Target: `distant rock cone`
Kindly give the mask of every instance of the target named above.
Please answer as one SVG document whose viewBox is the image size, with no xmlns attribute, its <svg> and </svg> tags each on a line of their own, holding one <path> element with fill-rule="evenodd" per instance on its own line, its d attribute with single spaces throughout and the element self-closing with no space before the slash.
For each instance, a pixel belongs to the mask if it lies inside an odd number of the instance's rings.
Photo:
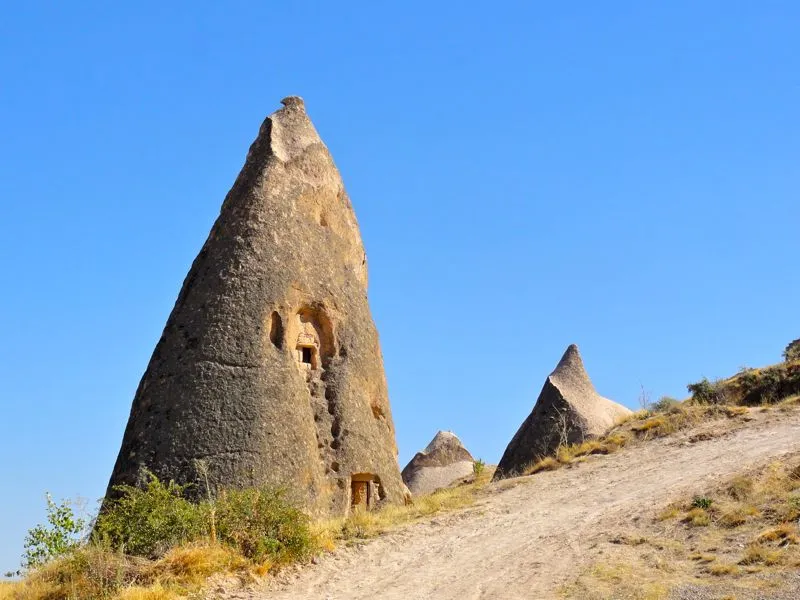
<svg viewBox="0 0 800 600">
<path fill-rule="evenodd" d="M 450 431 L 439 431 L 423 452 L 418 452 L 403 470 L 402 475 L 403 480 L 414 496 L 429 494 L 439 489 L 447 487 L 456 482 L 472 475 L 474 470 L 474 460 L 470 453 L 466 450 L 457 436 Z"/>
<path fill-rule="evenodd" d="M 147 470 L 164 480 L 195 484 L 193 494 L 205 494 L 205 477 L 213 490 L 230 487 L 270 486 L 285 488 L 291 497 L 314 515 L 343 515 L 351 506 L 404 501 L 408 494 L 399 472 L 394 431 L 378 335 L 368 306 L 366 257 L 353 209 L 331 156 L 305 112 L 302 98 L 284 98 L 284 107 L 267 117 L 204 245 L 191 268 L 135 396 L 121 448 L 108 488 L 111 495 L 116 484 L 141 484 Z"/>
<path fill-rule="evenodd" d="M 598 395 L 585 369 L 577 345 L 569 346 L 556 368 L 547 379 L 532 412 L 523 423 L 507 447 L 499 463 L 494 480 L 521 474 L 527 466 L 544 457 L 553 454 L 562 442 L 571 444 L 602 435 L 614 425 L 617 420 L 631 413 L 630 409 Z"/>
</svg>

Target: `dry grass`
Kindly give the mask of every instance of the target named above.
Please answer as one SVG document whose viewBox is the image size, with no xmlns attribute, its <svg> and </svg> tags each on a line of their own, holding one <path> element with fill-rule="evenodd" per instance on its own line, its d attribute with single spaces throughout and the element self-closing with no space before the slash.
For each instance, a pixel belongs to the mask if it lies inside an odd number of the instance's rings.
<svg viewBox="0 0 800 600">
<path fill-rule="evenodd" d="M 219 573 L 234 574 L 245 574 L 253 570 L 262 570 L 264 565 L 253 565 L 232 549 L 221 545 L 209 544 L 193 544 L 171 549 L 164 557 L 154 563 L 146 573 L 147 578 L 158 582 L 183 588 L 199 588 L 209 576 Z"/>
<path fill-rule="evenodd" d="M 192 544 L 171 549 L 165 556 L 155 561 L 128 557 L 99 546 L 89 545 L 64 558 L 52 562 L 30 573 L 24 580 L 8 584 L 0 589 L 0 599 L 29 600 L 86 600 L 98 598 L 116 600 L 171 600 L 188 595 L 199 590 L 209 576 L 218 573 L 247 575 L 257 568 L 230 548 L 212 544 Z"/>
<path fill-rule="evenodd" d="M 523 470 L 523 475 L 532 475 L 540 472 L 557 470 L 563 466 L 563 463 L 555 457 L 547 457 L 535 462 Z"/>
<path fill-rule="evenodd" d="M 579 444 L 563 445 L 556 450 L 555 456 L 545 457 L 533 463 L 522 471 L 522 475 L 531 475 L 539 472 L 555 470 L 567 465 L 573 464 L 583 458 L 592 455 L 604 455 L 616 452 L 627 444 L 630 437 L 622 433 L 615 433 L 599 439 L 588 440 Z"/>
<path fill-rule="evenodd" d="M 749 408 L 740 406 L 708 405 L 695 405 L 688 402 L 684 402 L 671 407 L 663 413 L 652 413 L 648 411 L 640 411 L 617 427 L 611 434 L 630 432 L 634 434 L 637 439 L 649 439 L 663 437 L 700 424 L 718 419 L 739 417 L 749 413 Z"/>
<path fill-rule="evenodd" d="M 330 551 L 334 549 L 338 543 L 371 538 L 398 527 L 438 513 L 450 511 L 471 506 L 476 501 L 479 491 L 489 483 L 494 471 L 487 467 L 473 483 L 440 490 L 429 495 L 414 498 L 412 503 L 404 506 L 390 505 L 375 511 L 358 510 L 346 518 L 334 519 L 312 523 L 312 532 L 320 548 Z"/>
<path fill-rule="evenodd" d="M 755 541 L 760 544 L 771 542 L 778 542 L 782 544 L 800 544 L 800 539 L 798 536 L 798 526 L 794 523 L 783 523 L 775 527 L 772 527 L 760 533 Z"/>
<path fill-rule="evenodd" d="M 733 589 L 765 590 L 781 585 L 786 574 L 800 565 L 800 456 L 783 458 L 758 470 L 740 475 L 715 488 L 674 503 L 661 510 L 650 523 L 637 526 L 627 537 L 647 539 L 647 549 L 638 550 L 620 544 L 616 535 L 602 551 L 603 563 L 581 574 L 569 590 L 568 598 L 642 598 L 651 593 L 653 583 L 657 582 L 670 592 L 688 585 L 712 590 Z M 608 584 L 613 573 L 626 575 L 616 586 Z M 610 571 L 608 565 L 626 565 L 623 572 L 618 566 Z"/>
<path fill-rule="evenodd" d="M 711 522 L 711 518 L 708 512 L 704 508 L 695 507 L 688 511 L 682 520 L 688 524 L 695 527 L 702 527 L 710 525 Z"/>
<path fill-rule="evenodd" d="M 663 412 L 654 413 L 648 410 L 641 410 L 618 420 L 614 429 L 600 439 L 586 440 L 582 444 L 560 445 L 553 456 L 544 457 L 521 470 L 523 475 L 531 475 L 545 471 L 551 471 L 579 462 L 589 455 L 602 454 L 611 454 L 632 443 L 668 436 L 679 431 L 719 419 L 731 419 L 745 415 L 750 411 L 747 407 L 737 406 L 705 405 L 692 405 L 688 401 L 671 406 Z"/>
<path fill-rule="evenodd" d="M 781 564 L 784 558 L 784 552 L 780 549 L 771 549 L 758 544 L 754 544 L 747 547 L 744 555 L 739 562 L 740 565 L 746 565 L 761 564 L 769 566 Z"/>
<path fill-rule="evenodd" d="M 740 570 L 737 565 L 729 564 L 714 564 L 707 568 L 706 572 L 713 576 L 718 577 L 729 575 L 734 575 L 738 574 Z"/>
<path fill-rule="evenodd" d="M 722 527 L 729 528 L 736 528 L 760 516 L 760 512 L 757 507 L 747 503 L 734 500 L 735 501 L 723 501 L 715 508 L 716 524 Z"/>
<path fill-rule="evenodd" d="M 702 564 L 707 564 L 715 561 L 717 557 L 715 555 L 706 553 L 695 553 L 689 556 L 689 560 L 695 561 Z"/>
<path fill-rule="evenodd" d="M 570 598 L 579 598 L 583 600 L 604 600 L 622 598 L 636 600 L 666 600 L 669 596 L 669 587 L 660 580 L 661 574 L 656 573 L 646 581 L 642 580 L 639 573 L 631 564 L 613 562 L 596 564 L 588 573 L 581 577 L 574 583 L 561 589 L 561 595 Z"/>
<path fill-rule="evenodd" d="M 175 592 L 164 587 L 160 584 L 156 584 L 148 587 L 130 587 L 122 590 L 116 597 L 117 600 L 175 600 L 181 597 Z"/>
</svg>

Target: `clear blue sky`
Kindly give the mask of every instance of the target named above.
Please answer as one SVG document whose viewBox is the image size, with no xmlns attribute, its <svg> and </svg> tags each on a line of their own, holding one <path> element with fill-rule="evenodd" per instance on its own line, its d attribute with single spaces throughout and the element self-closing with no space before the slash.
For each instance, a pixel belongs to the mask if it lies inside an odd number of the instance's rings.
<svg viewBox="0 0 800 600">
<path fill-rule="evenodd" d="M 569 342 L 578 343 L 599 392 L 633 407 L 642 384 L 653 395 L 684 396 L 686 382 L 731 374 L 741 366 L 776 362 L 787 341 L 800 336 L 798 254 L 800 163 L 800 9 L 795 1 L 531 2 L 402 2 L 194 2 L 181 3 L 18 2 L 7 5 L 0 23 L 0 189 L 5 227 L 0 243 L 4 281 L 0 298 L 0 452 L 4 463 L 0 499 L 0 570 L 17 567 L 25 530 L 43 518 L 43 496 L 99 498 L 107 483 L 135 390 L 193 258 L 201 247 L 263 118 L 288 94 L 300 94 L 339 166 L 358 215 L 370 260 L 370 301 L 381 336 L 402 465 L 441 428 L 453 429 L 475 455 L 496 462 Z"/>
</svg>

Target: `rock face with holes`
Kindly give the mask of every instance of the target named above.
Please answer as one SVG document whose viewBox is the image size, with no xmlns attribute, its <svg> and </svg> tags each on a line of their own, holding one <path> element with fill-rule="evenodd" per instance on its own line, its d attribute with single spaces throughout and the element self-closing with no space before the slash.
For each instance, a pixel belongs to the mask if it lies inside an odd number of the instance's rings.
<svg viewBox="0 0 800 600">
<path fill-rule="evenodd" d="M 401 503 L 409 496 L 399 472 L 394 431 L 378 335 L 368 306 L 366 257 L 354 212 L 331 156 L 310 121 L 300 98 L 290 97 L 264 123 L 204 245 L 193 264 L 136 393 L 122 445 L 109 485 L 140 484 L 147 470 L 164 480 L 195 484 L 195 493 L 205 493 L 205 472 L 212 491 L 223 487 L 282 486 L 313 515 L 342 515 L 354 504 L 373 506 L 381 502 Z"/>
<path fill-rule="evenodd" d="M 632 413 L 629 409 L 599 395 L 596 391 L 585 369 L 577 345 L 569 346 L 556 368 L 547 378 L 532 412 L 522 424 L 504 452 L 494 476 L 495 480 L 520 474 L 532 463 L 555 452 L 560 444 L 574 444 L 604 434 L 621 418 Z"/>
<path fill-rule="evenodd" d="M 423 452 L 418 452 L 402 471 L 402 479 L 414 496 L 429 494 L 439 489 L 444 488 L 473 475 L 474 467 L 474 460 L 456 435 L 448 431 L 439 431 Z"/>
</svg>

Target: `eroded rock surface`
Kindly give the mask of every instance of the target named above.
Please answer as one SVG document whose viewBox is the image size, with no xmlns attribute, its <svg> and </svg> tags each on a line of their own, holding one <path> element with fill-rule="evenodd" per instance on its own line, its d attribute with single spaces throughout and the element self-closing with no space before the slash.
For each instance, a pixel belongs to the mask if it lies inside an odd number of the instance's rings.
<svg viewBox="0 0 800 600">
<path fill-rule="evenodd" d="M 264 123 L 204 245 L 193 263 L 136 394 L 110 485 L 140 483 L 146 468 L 163 480 L 200 484 L 199 470 L 207 466 L 211 487 L 282 486 L 314 515 L 343 515 L 353 503 L 402 502 L 408 493 L 400 477 L 394 431 L 378 337 L 368 306 L 366 257 L 354 212 L 331 156 L 308 117 L 302 99 L 290 96 Z"/>
<path fill-rule="evenodd" d="M 575 444 L 602 435 L 620 419 L 631 413 L 629 409 L 599 395 L 596 391 L 585 369 L 577 345 L 569 346 L 556 368 L 547 379 L 531 413 L 522 424 L 503 454 L 494 477 L 495 480 L 520 474 L 529 465 L 545 456 L 553 454 L 561 443 Z"/>
<path fill-rule="evenodd" d="M 403 480 L 414 496 L 429 494 L 439 489 L 447 487 L 456 482 L 472 475 L 474 468 L 474 460 L 456 435 L 448 431 L 439 431 L 423 452 L 418 452 L 403 470 L 402 475 Z"/>
</svg>

